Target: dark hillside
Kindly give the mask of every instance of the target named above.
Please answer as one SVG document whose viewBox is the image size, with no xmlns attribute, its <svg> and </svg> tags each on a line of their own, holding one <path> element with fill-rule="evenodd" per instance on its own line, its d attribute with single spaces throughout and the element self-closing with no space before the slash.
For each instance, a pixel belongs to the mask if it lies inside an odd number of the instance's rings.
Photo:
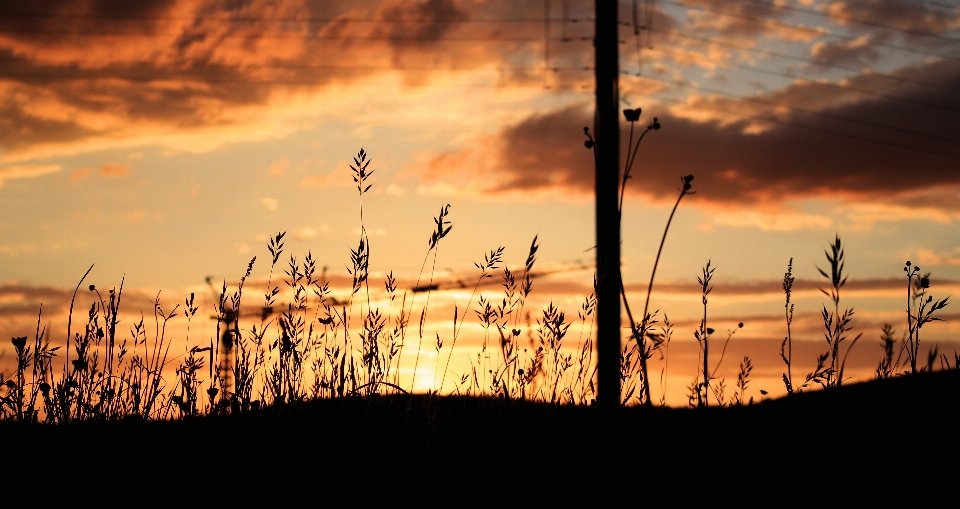
<svg viewBox="0 0 960 509">
<path fill-rule="evenodd" d="M 190 418 L 177 421 L 149 421 L 130 419 L 111 422 L 86 421 L 54 426 L 0 422 L 0 434 L 6 439 L 5 449 L 81 442 L 108 449 L 145 446 L 172 447 L 181 443 L 245 443 L 256 437 L 264 437 L 261 447 L 322 450 L 454 448 L 462 447 L 511 448 L 528 439 L 543 443 L 569 444 L 577 449 L 608 446 L 641 450 L 723 450 L 729 448 L 747 448 L 758 452 L 822 447 L 851 449 L 891 447 L 895 442 L 910 447 L 956 447 L 957 430 L 955 413 L 960 402 L 960 371 L 952 370 L 852 384 L 835 389 L 814 391 L 743 407 L 698 409 L 651 408 L 632 407 L 609 413 L 594 407 L 567 405 L 563 406 L 504 399 L 423 396 L 384 396 L 323 400 L 278 406 L 237 415 Z"/>
<path fill-rule="evenodd" d="M 937 480 L 954 478 L 959 447 L 955 413 L 960 395 L 960 371 L 952 370 L 854 384 L 736 408 L 683 409 L 630 407 L 608 414 L 595 407 L 553 405 L 514 400 L 423 396 L 389 396 L 324 400 L 274 407 L 232 416 L 212 416 L 170 421 L 124 419 L 111 422 L 82 422 L 52 426 L 0 422 L 4 465 L 20 465 L 34 479 L 55 479 L 54 472 L 67 472 L 67 482 L 44 483 L 66 502 L 77 487 L 97 482 L 104 475 L 133 476 L 125 487 L 184 486 L 159 493 L 170 500 L 248 501 L 248 496 L 298 500 L 307 487 L 315 488 L 317 500 L 329 500 L 327 493 L 355 492 L 358 476 L 370 482 L 357 495 L 390 501 L 421 500 L 425 493 L 411 488 L 429 485 L 429 496 L 487 496 L 499 486 L 522 485 L 539 499 L 554 499 L 564 505 L 596 502 L 594 483 L 613 483 L 631 493 L 653 489 L 642 499 L 669 505 L 712 506 L 722 499 L 741 500 L 746 496 L 773 497 L 778 503 L 841 501 L 845 496 L 861 502 L 868 493 L 886 506 L 890 496 L 915 500 L 950 490 Z"/>
</svg>

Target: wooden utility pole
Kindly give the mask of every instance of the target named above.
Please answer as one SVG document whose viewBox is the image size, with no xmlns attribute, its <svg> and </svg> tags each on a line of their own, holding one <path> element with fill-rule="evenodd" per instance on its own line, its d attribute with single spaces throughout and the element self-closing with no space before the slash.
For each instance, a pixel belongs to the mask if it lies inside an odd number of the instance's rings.
<svg viewBox="0 0 960 509">
<path fill-rule="evenodd" d="M 616 0 L 595 0 L 595 28 L 596 126 L 596 169 L 595 173 L 597 313 L 598 380 L 597 403 L 610 408 L 620 405 L 620 224 L 618 206 L 619 156 L 618 29 Z"/>
</svg>

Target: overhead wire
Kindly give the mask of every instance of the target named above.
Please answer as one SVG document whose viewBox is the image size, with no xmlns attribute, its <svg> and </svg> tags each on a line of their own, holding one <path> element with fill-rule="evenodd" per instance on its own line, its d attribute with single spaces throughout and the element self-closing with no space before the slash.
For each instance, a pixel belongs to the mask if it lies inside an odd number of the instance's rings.
<svg viewBox="0 0 960 509">
<path fill-rule="evenodd" d="M 632 0 L 632 22 L 634 35 L 636 46 L 636 55 L 638 67 L 637 74 L 638 76 L 642 74 L 643 65 L 641 35 L 641 26 L 639 22 L 638 4 L 638 0 Z"/>
<path fill-rule="evenodd" d="M 214 77 L 189 80 L 197 83 L 247 85 L 314 85 L 335 85 L 341 83 L 336 79 L 321 83 L 314 79 L 252 79 L 220 78 Z M 443 84 L 434 82 L 429 84 L 417 84 L 417 88 L 459 89 L 457 88 L 476 89 L 543 88 L 542 82 L 521 83 L 467 83 Z M 54 76 L 32 73 L 8 73 L 0 75 L 0 81 L 5 76 L 12 76 L 26 80 L 41 80 L 84 81 L 92 79 L 112 78 L 108 76 L 82 77 Z M 551 89 L 562 90 L 580 90 L 584 91 L 594 89 L 592 85 L 552 85 Z M 356 81 L 348 83 L 350 87 L 381 87 L 394 83 L 384 82 L 377 83 Z M 172 78 L 145 77 L 141 78 L 119 77 L 114 76 L 115 79 L 123 79 L 129 81 L 168 81 Z"/>
<path fill-rule="evenodd" d="M 879 47 L 930 56 L 960 61 L 960 57 L 942 54 L 911 47 L 875 41 L 863 41 L 857 37 L 835 34 L 820 28 L 815 28 L 783 22 L 779 20 L 721 10 L 714 7 L 697 5 L 691 5 L 673 0 L 663 0 L 668 4 L 709 12 L 722 16 L 732 17 L 754 22 L 774 25 L 779 27 L 851 42 L 862 43 L 867 46 Z"/>
<path fill-rule="evenodd" d="M 550 27 L 549 17 L 550 5 L 549 0 L 543 0 L 544 16 L 544 21 L 543 26 L 544 30 L 543 45 L 544 58 L 543 67 L 543 85 L 544 89 L 549 88 L 548 79 L 548 74 L 547 70 L 549 66 L 549 25 Z"/>
<path fill-rule="evenodd" d="M 659 30 L 654 28 L 652 31 L 680 38 L 727 47 L 761 55 L 795 61 L 812 65 L 842 70 L 859 74 L 865 74 L 882 77 L 891 80 L 954 92 L 960 92 L 960 88 L 949 87 L 941 84 L 865 69 L 846 66 L 834 63 L 819 61 L 787 54 L 729 42 L 715 39 L 695 36 L 674 30 Z"/>
<path fill-rule="evenodd" d="M 647 31 L 647 46 L 652 49 L 652 34 L 653 18 L 655 10 L 655 0 L 644 0 L 645 4 L 645 27 L 644 27 Z"/>
<path fill-rule="evenodd" d="M 657 51 L 669 54 L 688 56 L 692 55 L 699 59 L 707 61 L 716 66 L 739 69 L 777 77 L 799 81 L 812 85 L 861 94 L 879 98 L 942 110 L 948 110 L 960 112 L 960 107 L 933 103 L 905 97 L 901 97 L 874 91 L 831 82 L 809 79 L 793 74 L 744 65 L 717 61 L 695 52 L 674 50 L 657 47 Z"/>
<path fill-rule="evenodd" d="M 879 22 L 849 17 L 837 17 L 819 10 L 800 7 L 783 3 L 775 3 L 764 0 L 741 0 L 744 1 L 772 8 L 792 11 L 824 18 L 834 21 L 839 21 L 895 31 L 915 36 L 936 39 L 948 42 L 960 42 L 960 38 L 949 37 L 931 32 L 919 30 L 903 28 Z"/>
<path fill-rule="evenodd" d="M 259 16 L 169 16 L 147 15 L 141 16 L 125 14 L 121 15 L 18 12 L 6 12 L 0 11 L 0 18 L 51 19 L 117 21 L 194 21 L 198 19 L 210 21 L 243 22 L 247 23 L 262 22 L 291 23 L 398 23 L 474 23 L 478 24 L 487 23 L 542 23 L 544 18 L 472 18 L 468 17 L 432 18 L 427 19 L 414 17 L 409 18 L 393 17 L 389 19 L 379 19 L 348 17 L 278 16 L 273 17 Z M 570 22 L 593 21 L 593 18 L 567 18 Z M 561 19 L 551 18 L 550 22 L 559 22 Z"/>
<path fill-rule="evenodd" d="M 521 23 L 544 22 L 544 80 L 547 72 L 573 72 L 591 70 L 590 66 L 564 68 L 549 66 L 549 26 L 552 21 L 559 21 L 562 27 L 561 42 L 571 40 L 567 35 L 565 29 L 566 21 L 574 22 L 582 20 L 570 17 L 566 0 L 562 4 L 562 12 L 560 20 L 552 20 L 549 15 L 549 0 L 544 0 L 544 16 L 540 19 L 531 18 L 517 19 L 508 18 L 492 19 L 458 19 L 449 21 L 469 21 L 479 23 Z M 713 39 L 691 36 L 671 30 L 666 31 L 654 29 L 649 22 L 649 17 L 652 12 L 652 5 L 646 1 L 647 26 L 642 27 L 648 30 L 648 39 L 654 31 L 673 37 L 679 37 L 738 49 L 764 55 L 769 57 L 793 60 L 809 64 L 861 73 L 865 70 L 837 65 L 751 47 L 747 47 Z M 956 139 L 870 121 L 793 107 L 782 103 L 713 90 L 713 93 L 750 101 L 761 101 L 767 104 L 788 108 L 808 114 L 822 116 L 912 135 L 954 143 L 960 142 Z M 364 71 L 384 69 L 403 71 L 451 71 L 460 70 L 456 68 L 437 69 L 432 67 L 364 66 L 311 65 L 307 66 L 292 66 L 287 68 L 325 70 L 353 70 Z M 378 20 L 334 18 L 286 18 L 224 17 L 223 21 L 261 21 L 320 22 L 341 21 L 357 23 L 380 23 L 395 22 L 399 20 Z M 196 77 L 206 82 L 223 83 L 268 84 L 316 84 L 316 80 L 279 79 L 265 80 L 205 77 Z M 960 90 L 933 83 L 882 73 L 873 72 L 869 74 L 897 81 L 953 91 Z M 433 39 L 428 37 L 423 38 L 409 37 L 370 36 L 353 38 L 341 36 L 333 36 L 323 40 L 378 40 L 382 39 L 401 40 Z M 853 91 L 890 99 L 911 102 L 909 98 L 899 98 L 873 91 L 860 90 L 828 83 L 812 82 L 848 91 Z M 18 74 L 7 72 L 7 76 L 40 79 L 92 79 L 89 77 L 58 77 L 43 73 L 24 73 Z M 539 40 L 539 38 L 510 38 L 492 39 L 488 37 L 465 37 L 456 39 L 445 37 L 444 42 L 452 40 L 473 41 L 485 41 L 495 40 L 525 42 Z M 146 19 L 157 20 L 161 17 L 97 17 L 62 15 L 53 18 L 76 19 L 127 19 L 131 20 Z M 734 64 L 723 64 L 764 74 L 791 77 L 787 74 Z M 639 47 L 639 23 L 636 6 L 634 1 L 634 19 L 632 23 Z M 497 86 L 489 84 L 458 84 L 453 87 L 464 87 L 483 88 Z M 76 34 L 66 30 L 43 32 L 33 30 L 31 33 Z M 511 70 L 529 70 L 527 66 L 516 66 L 504 69 Z M 676 1 L 666 0 L 671 5 L 686 5 Z M 938 107 L 938 105 L 912 101 L 925 106 Z M 24 14 L 23 17 L 49 17 Z M 105 35 L 101 33 L 78 34 L 79 35 Z M 400 20 L 400 21 L 421 22 L 425 20 Z M 134 36 L 143 34 L 115 34 L 122 36 L 129 35 Z M 295 34 L 292 36 L 302 38 L 304 34 Z M 185 17 L 176 17 L 171 19 L 188 19 Z M 579 40 L 590 40 L 590 37 L 584 37 Z M 752 2 L 764 5 L 769 5 L 763 2 Z M 140 79 L 156 79 L 151 76 Z M 654 78 L 647 78 L 656 81 L 664 81 Z M 515 83 L 506 86 L 517 86 Z M 582 89 L 590 88 L 583 85 Z M 674 83 L 673 86 L 683 86 Z M 467 67 L 462 70 L 471 70 Z M 702 88 L 698 90 L 711 90 Z M 642 59 L 640 63 L 642 70 Z"/>
<path fill-rule="evenodd" d="M 902 0 L 908 3 L 910 3 L 932 7 L 947 9 L 960 9 L 960 5 L 956 4 L 948 4 L 934 1 L 912 0 Z"/>
<path fill-rule="evenodd" d="M 268 66 L 263 65 L 245 66 L 234 68 L 224 66 L 213 71 L 223 71 L 261 69 L 327 70 L 342 71 L 370 71 L 385 70 L 430 72 L 467 71 L 479 70 L 475 66 L 438 68 L 434 66 L 340 65 L 317 65 L 275 64 Z M 78 80 L 105 78 L 127 79 L 134 81 L 151 81 L 159 79 L 156 75 L 138 76 L 104 73 L 102 69 L 91 69 L 89 75 L 58 76 L 50 73 L 27 72 L 23 73 L 9 72 L 3 73 L 9 77 L 45 80 L 53 79 Z M 242 79 L 222 77 L 199 76 L 195 73 L 174 75 L 179 79 L 191 79 L 204 82 L 225 84 L 290 85 L 306 85 L 317 84 L 316 79 L 293 79 L 289 78 L 273 79 Z M 931 107 L 956 110 L 955 108 L 848 87 L 835 84 L 807 80 L 809 82 L 846 91 L 851 91 L 888 99 Z M 747 66 L 723 63 L 719 65 L 747 70 L 760 73 L 794 79 L 803 79 L 788 74 Z M 591 66 L 564 67 L 557 66 L 544 69 L 545 72 L 575 72 L 592 70 Z M 482 88 L 504 88 L 512 86 L 526 86 L 522 84 L 499 85 L 491 84 L 457 84 L 449 87 Z M 498 71 L 523 71 L 536 69 L 528 66 L 510 66 L 490 69 Z M 559 89 L 585 89 L 590 88 L 585 86 L 555 87 Z M 724 43 L 714 40 L 699 39 L 707 42 L 719 44 Z M 166 71 L 160 80 L 172 77 Z M 660 49 L 666 53 L 677 53 L 677 51 Z M 766 101 L 771 104 L 790 106 L 772 101 Z M 450 88 L 446 86 L 433 84 L 439 88 Z M 151 67 L 144 67 L 149 71 L 157 70 Z M 957 141 L 951 138 L 941 138 L 950 141 Z M 732 97 L 740 97 L 734 94 L 726 94 Z M 209 65 L 202 70 L 211 70 Z M 754 48 L 740 48 L 750 50 L 757 50 Z M 678 35 L 673 32 L 667 35 Z M 128 73 L 130 69 L 122 69 Z M 919 134 L 913 131 L 909 134 Z M 856 121 L 849 118 L 845 120 Z"/>
<path fill-rule="evenodd" d="M 854 72 L 862 73 L 864 69 L 859 69 L 826 62 L 821 62 L 807 58 L 790 55 L 714 39 L 692 36 L 676 31 L 662 31 L 648 26 L 649 31 L 662 33 L 670 36 L 733 48 L 770 57 L 792 60 L 809 64 Z M 896 76 L 878 72 L 871 72 L 870 74 L 888 79 L 952 91 L 960 91 L 960 89 L 948 87 L 926 81 L 907 78 L 902 76 Z M 338 36 L 325 38 L 327 40 L 341 40 L 386 39 L 386 37 L 373 38 L 369 37 L 354 38 Z M 540 39 L 529 37 L 525 38 L 499 39 L 520 42 L 528 42 Z M 461 41 L 489 41 L 489 38 L 460 38 Z M 560 70 L 559 66 L 547 69 L 554 71 Z M 407 38 L 401 40 L 418 40 L 415 38 Z M 589 67 L 583 67 L 582 70 L 589 70 Z M 84 34 L 93 36 L 98 34 Z M 450 41 L 448 37 L 443 41 Z M 328 65 L 322 68 L 330 68 Z M 586 37 L 581 39 L 590 40 Z"/>
<path fill-rule="evenodd" d="M 733 95 L 722 91 L 649 76 L 634 78 L 645 79 L 677 87 L 708 92 L 745 101 L 777 106 L 814 116 L 846 121 L 895 132 L 931 139 L 938 139 L 952 143 L 960 143 L 960 140 L 949 138 L 941 138 L 935 135 L 866 121 L 820 111 L 812 111 L 754 97 Z M 960 153 L 954 154 L 929 149 L 901 143 L 896 141 L 884 140 L 821 127 L 795 123 L 774 118 L 763 118 L 762 120 L 779 124 L 813 130 L 829 134 L 837 135 L 883 145 L 892 145 L 914 151 L 932 154 L 954 159 L 960 159 Z M 734 115 L 745 118 L 750 118 L 750 116 L 735 113 Z M 722 111 L 708 104 L 703 106 L 720 111 Z M 634 77 L 629 74 L 623 75 Z"/>
<path fill-rule="evenodd" d="M 69 30 L 34 29 L 23 27 L 16 28 L 4 27 L 0 32 L 7 31 L 53 35 L 155 37 L 183 37 L 182 33 L 162 33 L 146 34 L 138 33 L 80 32 Z M 342 35 L 330 36 L 313 35 L 309 38 L 320 40 L 345 41 L 384 40 L 403 41 L 434 40 L 435 37 L 426 36 L 422 37 L 387 35 L 346 36 Z M 491 41 L 530 42 L 539 40 L 539 37 L 510 37 L 485 35 L 469 37 L 444 37 L 444 42 L 486 42 Z M 564 26 L 567 21 L 575 22 L 581 20 L 574 18 L 567 18 L 564 13 L 559 20 L 552 19 L 547 15 L 542 18 L 515 19 L 511 18 L 485 19 L 468 19 L 468 21 L 480 23 L 504 23 L 515 22 L 522 23 L 559 22 Z M 872 42 L 867 45 L 883 47 L 950 59 L 958 60 L 957 57 L 927 52 L 902 46 Z M 769 20 L 786 28 L 808 31 L 843 40 L 855 40 L 856 38 L 825 33 L 797 25 L 792 25 L 773 20 Z M 706 10 L 745 19 L 757 20 L 760 18 L 721 11 L 701 6 L 692 6 L 671 0 L 664 0 L 670 4 Z M 308 18 L 308 20 L 318 22 L 328 22 L 332 21 L 356 23 L 386 23 L 386 20 L 321 18 Z M 783 58 L 797 59 L 824 66 L 849 70 L 861 71 L 856 69 L 833 65 L 808 59 L 767 52 L 767 54 Z M 222 18 L 228 21 L 297 21 L 297 18 L 232 18 Z M 258 34 L 262 38 L 291 38 L 302 39 L 306 34 Z M 57 15 L 48 17 L 63 18 L 81 18 L 114 19 L 114 17 L 97 17 L 74 15 Z M 224 34 L 219 37 L 247 38 L 250 34 Z M 126 16 L 115 19 L 158 19 L 163 18 L 137 17 Z M 655 30 L 647 21 L 648 36 Z M 427 22 L 423 20 L 410 19 L 403 22 Z M 564 42 L 569 42 L 572 38 L 560 38 Z M 577 40 L 590 40 L 590 37 L 582 37 Z M 647 3 L 648 12 L 653 8 Z M 171 17 L 179 20 L 183 17 Z M 19 16 L 29 16 L 27 13 Z"/>
<path fill-rule="evenodd" d="M 439 40 L 434 36 L 402 36 L 373 34 L 369 35 L 353 36 L 339 34 L 335 35 L 327 35 L 285 32 L 287 33 L 258 33 L 256 38 L 271 40 L 298 39 L 341 41 L 434 41 Z M 188 35 L 181 32 L 159 33 L 161 32 L 145 33 L 90 31 L 79 31 L 67 29 L 40 29 L 24 27 L 0 27 L 0 33 L 24 33 L 44 35 L 94 37 L 129 37 L 152 38 L 179 38 Z M 500 35 L 479 35 L 477 36 L 446 36 L 441 39 L 445 42 L 486 42 L 493 41 L 524 42 L 539 41 L 541 37 L 508 37 Z M 230 38 L 249 39 L 251 35 L 247 33 L 228 33 L 226 34 L 217 34 L 217 38 Z"/>
<path fill-rule="evenodd" d="M 721 108 L 714 104 L 702 104 L 697 107 L 732 115 L 740 121 L 750 120 L 769 123 L 787 127 L 816 132 L 827 135 L 859 140 L 886 147 L 893 146 L 916 153 L 923 153 L 943 157 L 955 162 L 960 158 L 959 154 L 950 154 L 898 142 L 870 137 L 844 131 L 783 120 L 767 114 L 759 114 L 747 115 L 740 112 L 733 111 L 729 108 Z M 637 94 L 646 97 L 655 97 L 661 105 L 667 103 L 679 105 L 687 105 L 686 101 L 676 98 L 659 96 L 663 91 Z M 666 80 L 655 79 L 648 76 L 638 77 L 626 74 L 627 77 L 639 79 L 649 79 L 677 86 L 682 86 L 675 83 L 671 83 Z"/>
</svg>

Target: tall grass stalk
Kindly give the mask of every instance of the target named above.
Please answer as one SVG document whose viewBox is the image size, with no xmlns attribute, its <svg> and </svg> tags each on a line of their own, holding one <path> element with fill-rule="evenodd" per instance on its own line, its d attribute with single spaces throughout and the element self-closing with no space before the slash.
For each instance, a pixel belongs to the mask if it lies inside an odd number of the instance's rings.
<svg viewBox="0 0 960 509">
<path fill-rule="evenodd" d="M 497 269 L 502 261 L 504 247 L 500 246 L 496 249 L 490 251 L 484 258 L 483 262 L 474 262 L 474 266 L 481 271 L 465 307 L 465 311 L 458 326 L 456 306 L 455 306 L 453 343 L 444 370 L 444 376 L 449 365 L 459 333 L 481 282 L 485 279 L 493 277 L 490 272 Z M 490 326 L 497 322 L 497 318 L 503 318 L 503 311 L 501 307 L 499 314 L 481 295 L 479 304 L 483 310 L 475 311 L 485 326 L 484 342 L 481 353 L 484 359 L 480 375 L 484 377 L 484 382 L 476 381 L 482 391 L 487 386 L 486 377 L 489 366 L 488 350 L 489 332 Z M 497 323 L 498 332 L 502 330 L 502 326 Z M 444 387 L 442 382 L 440 388 Z"/>
<path fill-rule="evenodd" d="M 439 241 L 445 237 L 452 230 L 452 223 L 446 218 L 449 214 L 450 203 L 441 208 L 438 215 L 434 220 L 436 230 L 432 233 L 428 242 L 428 251 L 424 261 L 424 266 L 431 252 L 434 256 L 431 268 L 426 300 L 420 316 L 418 331 L 419 331 L 419 338 L 411 381 L 411 392 L 415 387 L 415 383 L 423 339 L 423 328 L 432 290 L 439 247 Z M 423 266 L 421 266 L 421 274 L 416 281 L 418 286 L 423 270 Z M 413 308 L 413 298 L 411 301 L 411 313 Z"/>
<path fill-rule="evenodd" d="M 710 372 L 709 379 L 717 379 L 717 374 L 724 358 L 726 350 L 737 329 L 728 330 L 728 335 L 721 349 L 720 356 L 714 369 Z M 722 378 L 719 385 L 712 390 L 715 398 L 720 406 L 724 406 L 726 402 L 724 394 L 724 381 Z M 737 384 L 738 389 L 741 389 L 741 384 L 745 383 L 749 375 L 749 369 L 744 373 L 745 366 L 742 362 Z M 743 328 L 744 324 L 740 322 L 737 327 L 739 329 Z M 745 358 L 747 364 L 751 364 L 751 371 L 753 365 L 749 362 L 749 358 Z"/>
<path fill-rule="evenodd" d="M 640 367 L 642 399 L 645 405 L 652 406 L 651 386 L 648 365 L 648 361 L 661 343 L 648 344 L 649 333 L 654 315 L 649 312 L 649 303 L 655 276 L 670 225 L 681 200 L 686 195 L 695 193 L 690 191 L 693 174 L 681 177 L 682 188 L 669 216 L 659 245 L 657 254 L 651 272 L 642 317 L 639 323 L 634 319 L 621 277 L 620 291 L 631 329 L 631 338 L 636 342 L 636 353 Z M 619 216 L 622 222 L 623 205 L 626 184 L 631 177 L 631 171 L 636 159 L 641 142 L 647 133 L 652 130 L 659 130 L 661 126 L 656 117 L 640 135 L 634 145 L 633 140 L 635 124 L 639 120 L 641 108 L 623 110 L 625 118 L 630 124 L 630 131 L 627 156 L 622 178 L 619 206 Z M 625 358 L 621 362 L 627 362 Z"/>
<path fill-rule="evenodd" d="M 642 319 L 639 325 L 633 318 L 623 284 L 621 279 L 621 294 L 631 327 L 632 336 L 638 346 L 643 383 L 642 387 L 644 404 L 648 406 L 652 405 L 651 391 L 648 365 L 648 361 L 652 356 L 654 348 L 647 345 L 648 333 L 652 325 L 651 321 L 656 313 L 650 314 L 649 305 L 656 273 L 662 253 L 666 238 L 673 218 L 682 198 L 688 194 L 692 194 L 696 192 L 690 191 L 693 175 L 688 175 L 681 178 L 682 188 L 669 216 L 660 242 L 649 280 Z"/>
<path fill-rule="evenodd" d="M 781 344 L 780 354 L 783 361 L 786 364 L 787 372 L 781 375 L 788 395 L 793 394 L 794 390 L 792 375 L 792 340 L 791 325 L 793 320 L 794 306 L 791 302 L 791 297 L 792 289 L 795 279 L 792 273 L 792 266 L 793 258 L 789 259 L 787 272 L 784 275 L 782 286 L 785 294 L 785 315 L 787 334 Z"/>
<path fill-rule="evenodd" d="M 90 272 L 93 268 L 95 264 L 91 264 L 91 265 L 80 280 L 73 294 L 68 314 L 68 318 L 67 335 L 65 352 L 64 377 L 66 377 L 68 372 L 68 368 L 70 361 L 69 356 L 72 326 L 73 311 L 77 292 Z"/>
<path fill-rule="evenodd" d="M 884 356 L 879 363 L 876 369 L 876 375 L 878 379 L 889 378 L 895 373 L 897 365 L 893 359 L 894 347 L 896 343 L 895 332 L 892 325 L 888 323 L 883 323 L 880 341 L 880 345 L 884 352 Z"/>
<path fill-rule="evenodd" d="M 851 340 L 845 353 L 841 354 L 841 344 L 848 339 L 846 335 L 852 329 L 851 324 L 854 313 L 853 308 L 847 308 L 841 313 L 839 304 L 840 300 L 840 290 L 846 283 L 847 277 L 844 273 L 844 254 L 840 237 L 836 236 L 830 247 L 830 251 L 824 251 L 830 266 L 830 274 L 817 267 L 820 274 L 831 282 L 830 290 L 819 289 L 823 294 L 829 297 L 833 303 L 832 312 L 825 306 L 821 307 L 824 327 L 824 336 L 828 345 L 830 364 L 829 369 L 826 373 L 826 386 L 831 387 L 842 386 L 845 364 L 850 351 L 863 334 L 858 334 Z"/>
<path fill-rule="evenodd" d="M 715 268 L 711 268 L 711 263 L 709 260 L 702 270 L 702 275 L 697 277 L 698 284 L 701 286 L 701 299 L 703 307 L 703 315 L 701 320 L 699 329 L 693 333 L 700 345 L 701 358 L 702 362 L 702 374 L 703 380 L 697 385 L 695 381 L 697 393 L 696 397 L 698 406 L 709 407 L 710 379 L 710 373 L 708 365 L 709 351 L 709 336 L 713 334 L 714 329 L 707 327 L 707 314 L 708 296 L 712 289 L 711 282 Z"/>
<path fill-rule="evenodd" d="M 918 361 L 920 349 L 920 332 L 924 324 L 941 319 L 932 315 L 947 306 L 949 297 L 934 301 L 933 296 L 926 296 L 926 291 L 930 286 L 930 273 L 919 274 L 920 270 L 919 266 L 912 266 L 910 261 L 907 261 L 904 268 L 907 276 L 907 336 L 906 341 L 902 342 L 897 364 L 905 348 L 910 366 L 910 371 L 913 375 L 924 369 L 918 367 Z"/>
</svg>

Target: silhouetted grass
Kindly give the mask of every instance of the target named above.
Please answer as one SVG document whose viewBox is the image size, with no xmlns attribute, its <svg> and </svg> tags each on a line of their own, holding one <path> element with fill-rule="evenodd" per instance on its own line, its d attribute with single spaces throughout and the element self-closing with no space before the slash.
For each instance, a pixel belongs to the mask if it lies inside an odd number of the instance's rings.
<svg viewBox="0 0 960 509">
<path fill-rule="evenodd" d="M 724 438 L 770 436 L 759 424 L 775 421 L 780 431 L 799 427 L 801 408 L 822 416 L 832 412 L 854 425 L 865 418 L 851 409 L 880 414 L 869 405 L 930 404 L 934 414 L 956 395 L 958 363 L 933 349 L 925 368 L 918 364 L 921 330 L 948 303 L 925 295 L 930 281 L 907 262 L 908 326 L 897 361 L 893 359 L 893 330 L 883 329 L 884 357 L 876 373 L 881 381 L 842 389 L 845 360 L 860 334 L 847 343 L 854 311 L 840 308 L 840 290 L 846 281 L 839 235 L 826 253 L 830 266 L 828 295 L 834 309 L 822 308 L 828 350 L 798 388 L 792 380 L 792 259 L 784 278 L 787 334 L 780 351 L 788 371 L 782 376 L 789 397 L 756 405 L 748 386 L 754 363 L 748 356 L 741 361 L 732 397 L 725 396 L 726 381 L 715 376 L 734 330 L 730 332 L 711 371 L 711 329 L 707 322 L 707 307 L 714 267 L 708 262 L 699 277 L 704 314 L 695 336 L 701 346 L 700 367 L 691 387 L 690 410 L 633 408 L 605 413 L 589 408 L 595 393 L 593 321 L 596 297 L 587 296 L 575 321 L 552 302 L 536 314 L 535 325 L 522 316 L 533 287 L 532 273 L 539 245 L 535 236 L 518 275 L 504 263 L 504 247 L 493 249 L 474 267 L 480 272 L 466 306 L 454 309 L 452 337 L 430 336 L 425 332 L 440 243 L 453 228 L 448 204 L 436 216 L 415 288 L 401 291 L 391 271 L 385 279 L 382 299 L 371 293 L 369 257 L 373 247 L 363 224 L 362 198 L 371 187 L 368 155 L 361 149 L 352 165 L 361 203 L 359 240 L 349 254 L 352 285 L 346 299 L 334 298 L 325 271 L 318 274 L 312 254 L 280 264 L 285 252 L 283 231 L 269 238 L 270 267 L 260 315 L 246 319 L 241 311 L 244 287 L 258 259 L 252 258 L 234 291 L 224 282 L 214 308 L 217 324 L 214 338 L 191 338 L 191 324 L 199 309 L 193 294 L 171 309 L 154 299 L 152 322 L 142 318 L 129 329 L 129 339 L 118 338 L 117 328 L 124 283 L 103 296 L 93 284 L 87 288 L 95 296 L 82 331 L 73 333 L 73 302 L 89 271 L 81 278 L 71 304 L 65 350 L 50 346 L 49 333 L 38 325 L 34 338 L 11 338 L 17 359 L 14 373 L 0 376 L 0 422 L 17 433 L 48 433 L 36 427 L 13 427 L 13 423 L 58 425 L 56 433 L 139 433 L 141 429 L 162 430 L 171 441 L 187 430 L 223 437 L 253 426 L 269 430 L 316 426 L 347 448 L 379 436 L 389 447 L 462 446 L 473 436 L 489 436 L 494 442 L 513 443 L 518 431 L 550 421 L 535 432 L 541 443 L 585 434 L 619 440 L 641 422 L 660 431 L 663 445 L 691 436 Z M 622 351 L 623 404 L 653 407 L 648 359 L 661 352 L 663 385 L 673 324 L 648 309 L 656 267 L 654 263 L 642 320 L 630 320 L 631 334 Z M 476 318 L 483 327 L 483 341 L 467 372 L 451 373 L 450 366 L 465 320 Z M 422 351 L 432 348 L 436 353 L 430 389 L 423 395 L 413 395 Z M 182 353 L 172 356 L 167 324 L 175 318 L 187 321 Z M 501 272 L 502 299 L 478 292 L 481 283 Z M 413 345 L 413 371 L 408 384 L 400 378 L 401 359 Z M 828 389 L 815 396 L 804 390 L 814 383 Z M 691 187 L 687 176 L 673 211 Z M 124 421 L 131 431 L 113 427 L 110 421 Z M 569 330 L 577 322 L 579 332 L 575 345 Z M 533 340 L 528 349 L 520 341 L 526 332 Z M 931 374 L 938 360 L 945 373 Z M 905 390 L 931 391 L 906 397 Z M 417 321 L 415 334 L 409 331 L 411 318 Z M 282 286 L 274 281 L 283 266 Z M 62 371 L 54 361 L 63 355 Z M 161 425 L 146 421 L 174 421 Z"/>
</svg>

